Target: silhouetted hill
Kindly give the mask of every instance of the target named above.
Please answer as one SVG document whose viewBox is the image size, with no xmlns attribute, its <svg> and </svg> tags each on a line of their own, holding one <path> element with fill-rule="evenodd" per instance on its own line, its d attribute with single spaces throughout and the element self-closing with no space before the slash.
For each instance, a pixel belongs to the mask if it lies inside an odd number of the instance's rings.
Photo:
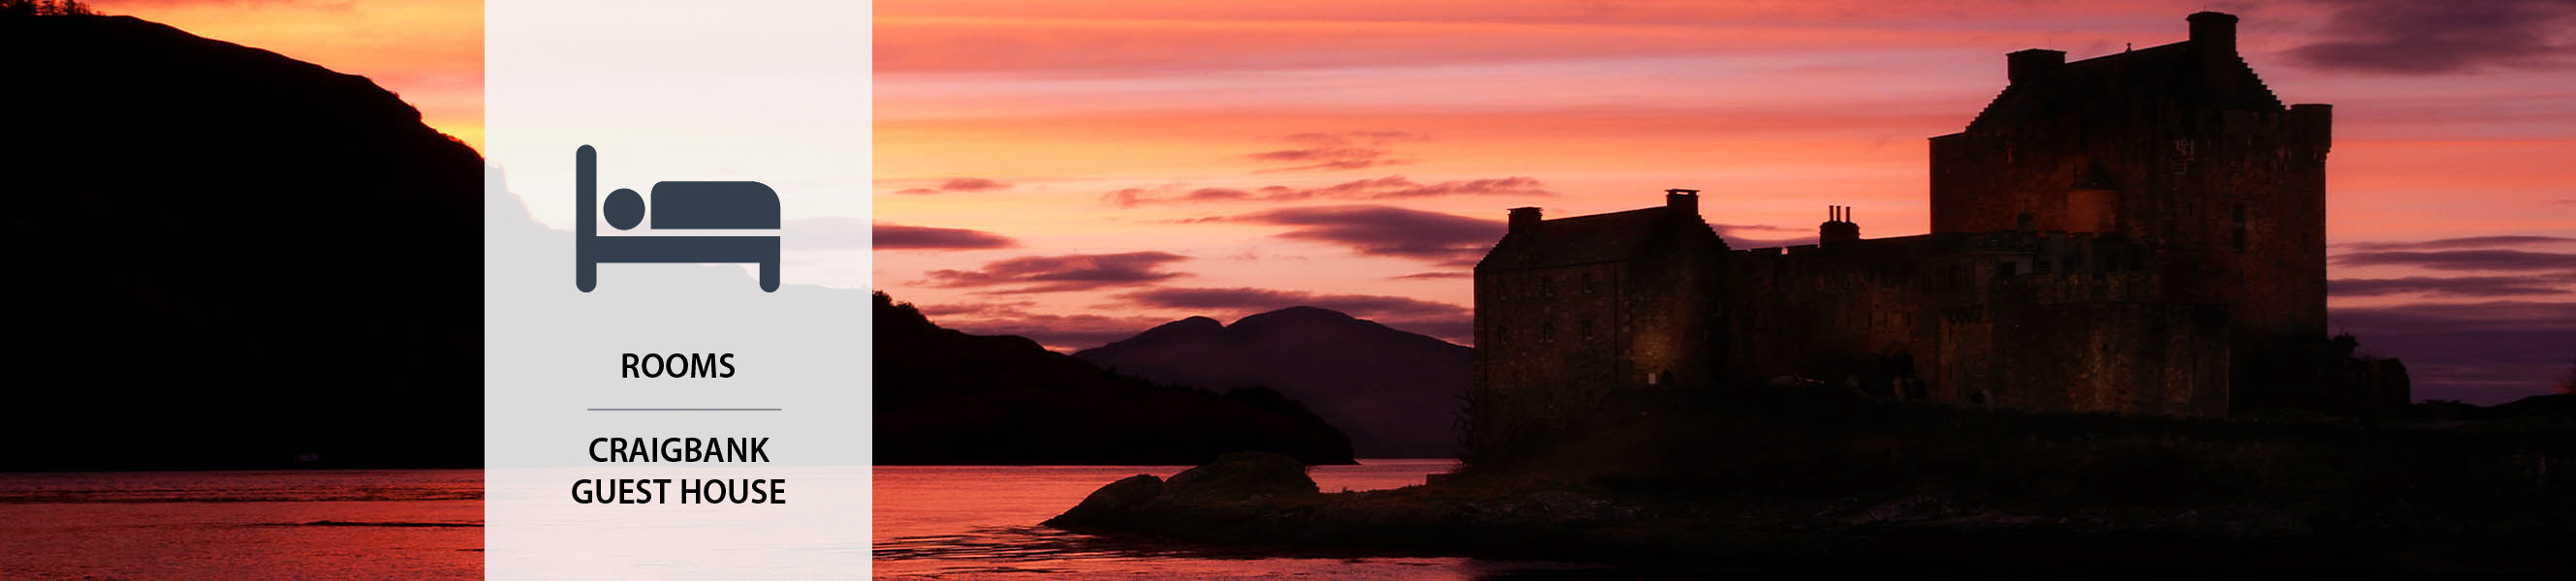
<svg viewBox="0 0 2576 581">
<path fill-rule="evenodd" d="M 1350 463 L 1350 440 L 1296 403 L 1264 389 L 1234 390 L 1224 395 L 1121 376 L 1015 336 L 977 336 L 938 327 L 909 304 L 895 304 L 886 294 L 875 294 L 874 460 L 880 464 L 1198 464 L 1235 450 L 1273 452 L 1315 463 Z"/>
<path fill-rule="evenodd" d="M 2576 394 L 2550 394 L 2548 395 L 2530 396 L 2515 401 L 2484 408 L 2489 412 L 2486 418 L 2499 419 L 2538 417 L 2566 419 L 2576 418 Z"/>
<path fill-rule="evenodd" d="M 1159 326 L 1131 338 L 1075 353 L 1074 357 L 1152 380 L 1218 390 L 1264 385 L 1301 402 L 1352 437 L 1353 447 L 1362 457 L 1453 457 L 1458 442 L 1453 430 L 1455 415 L 1473 379 L 1473 350 L 1469 348 L 1316 307 L 1294 307 L 1245 317 L 1228 326 L 1204 317 L 1192 317 Z"/>
<path fill-rule="evenodd" d="M 5 183 L 7 255 L 16 273 L 6 290 L 9 354 L 18 362 L 6 435 L 21 446 L 0 458 L 0 469 L 106 469 L 317 466 L 478 466 L 481 458 L 481 159 L 474 150 L 422 124 L 418 111 L 367 79 L 130 17 L 0 15 L 0 53 L 11 55 L 0 100 L 0 183 Z"/>
<path fill-rule="evenodd" d="M 2576 394 L 2561 393 L 2526 397 L 2515 401 L 2489 406 L 2480 406 L 2452 401 L 2429 401 L 2412 404 L 2409 409 L 2411 418 L 2439 422 L 2470 421 L 2472 425 L 2521 427 L 2547 425 L 2576 425 Z"/>
</svg>

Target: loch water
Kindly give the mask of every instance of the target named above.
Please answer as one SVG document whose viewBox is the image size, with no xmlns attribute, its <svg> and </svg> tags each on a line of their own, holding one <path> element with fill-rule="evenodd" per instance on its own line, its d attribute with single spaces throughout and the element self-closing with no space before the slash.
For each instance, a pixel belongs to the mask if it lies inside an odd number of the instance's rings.
<svg viewBox="0 0 2576 581">
<path fill-rule="evenodd" d="M 350 471 L 247 471 L 0 474 L 0 579 L 479 579 L 483 572 L 483 473 L 479 470 L 354 470 Z"/>
<path fill-rule="evenodd" d="M 1169 478 L 1188 466 L 879 466 L 874 469 L 873 495 L 874 575 L 881 579 L 1298 579 L 1453 580 L 1568 575 L 1579 577 L 1598 566 L 1540 561 L 1502 561 L 1450 556 L 1392 556 L 1212 546 L 1102 537 L 1057 530 L 1037 524 L 1063 512 L 1103 485 L 1140 473 Z M 1380 490 L 1422 484 L 1426 475 L 1455 469 L 1453 460 L 1363 460 L 1356 466 L 1313 466 L 1309 474 L 1325 492 Z"/>
</svg>

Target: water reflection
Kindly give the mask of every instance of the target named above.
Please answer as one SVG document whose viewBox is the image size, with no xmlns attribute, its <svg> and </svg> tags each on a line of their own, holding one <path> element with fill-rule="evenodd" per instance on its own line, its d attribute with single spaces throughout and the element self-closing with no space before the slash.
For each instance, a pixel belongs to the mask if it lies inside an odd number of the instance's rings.
<svg viewBox="0 0 2576 581">
<path fill-rule="evenodd" d="M 1186 466 L 1041 467 L 878 467 L 875 472 L 875 574 L 881 578 L 986 578 L 990 577 L 1071 578 L 1326 579 L 1449 580 L 1568 576 L 1580 578 L 1609 572 L 1597 565 L 1476 559 L 1462 556 L 1426 555 L 1393 556 L 1348 550 L 1191 544 L 1127 536 L 1107 537 L 1063 531 L 1035 524 L 1068 509 L 1097 487 L 1139 473 L 1168 477 Z M 1327 491 L 1388 489 L 1422 484 L 1423 475 L 1453 469 L 1454 462 L 1444 460 L 1368 460 L 1357 466 L 1316 466 L 1309 474 Z"/>
</svg>

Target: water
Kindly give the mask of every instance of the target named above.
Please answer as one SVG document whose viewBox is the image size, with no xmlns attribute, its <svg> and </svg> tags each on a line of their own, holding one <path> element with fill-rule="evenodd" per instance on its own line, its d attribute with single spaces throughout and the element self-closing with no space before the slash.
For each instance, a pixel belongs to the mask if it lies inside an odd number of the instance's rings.
<svg viewBox="0 0 2576 581">
<path fill-rule="evenodd" d="M 1581 573 L 1589 566 L 1559 563 L 1494 561 L 1456 557 L 1400 557 L 1302 552 L 1297 554 L 1109 538 L 1058 531 L 1037 524 L 1070 508 L 1100 486 L 1140 473 L 1167 478 L 1186 466 L 880 467 L 874 470 L 874 574 L 879 579 L 968 579 L 983 578 L 1108 579 L 1113 578 L 1454 580 L 1553 572 Z M 1389 489 L 1422 484 L 1425 474 L 1449 471 L 1453 460 L 1364 460 L 1358 466 L 1318 466 L 1309 474 L 1325 492 Z"/>
<path fill-rule="evenodd" d="M 482 472 L 477 470 L 326 471 L 0 474 L 0 577 L 15 579 L 468 579 L 481 577 L 483 560 Z"/>
<path fill-rule="evenodd" d="M 484 472 L 477 470 L 328 471 L 0 474 L 0 579 L 473 579 L 484 574 Z M 1037 524 L 1069 508 L 1100 486 L 1141 472 L 1170 477 L 1184 466 L 1057 467 L 877 467 L 873 469 L 873 572 L 877 578 L 920 579 L 1028 578 L 1370 579 L 1441 580 L 1518 576 L 1583 576 L 1608 572 L 1589 565 L 1462 558 L 1244 549 L 1099 537 L 1058 531 Z M 1421 484 L 1425 474 L 1450 470 L 1452 462 L 1436 460 L 1372 460 L 1356 466 L 1316 466 L 1310 474 L 1325 491 L 1386 489 Z M 836 566 L 800 572 L 804 576 L 840 576 Z M 851 469 L 853 480 L 870 471 Z"/>
</svg>

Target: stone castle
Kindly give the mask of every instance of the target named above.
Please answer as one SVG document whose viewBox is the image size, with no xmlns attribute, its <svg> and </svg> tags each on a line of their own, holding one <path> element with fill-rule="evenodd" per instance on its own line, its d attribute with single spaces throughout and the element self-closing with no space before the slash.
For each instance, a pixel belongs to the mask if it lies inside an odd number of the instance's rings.
<svg viewBox="0 0 2576 581">
<path fill-rule="evenodd" d="M 2008 86 L 1960 132 L 1930 138 L 1930 234 L 1865 240 L 1847 207 L 1831 208 L 1816 245 L 1733 250 L 1702 220 L 1697 190 L 1668 190 L 1662 207 L 1544 220 L 1538 208 L 1511 209 L 1507 233 L 1475 267 L 1476 439 L 1499 437 L 1583 418 L 1611 392 L 1797 378 L 1895 398 L 2026 409 L 2223 417 L 2244 406 L 2308 406 L 2315 395 L 2247 389 L 2248 359 L 2301 351 L 2326 342 L 2325 163 L 2330 141 L 2330 105 L 2284 105 L 2237 54 L 2234 15 L 2205 11 L 2188 16 L 2189 40 L 2072 62 L 2059 50 L 2030 49 L 2007 54 Z"/>
</svg>

